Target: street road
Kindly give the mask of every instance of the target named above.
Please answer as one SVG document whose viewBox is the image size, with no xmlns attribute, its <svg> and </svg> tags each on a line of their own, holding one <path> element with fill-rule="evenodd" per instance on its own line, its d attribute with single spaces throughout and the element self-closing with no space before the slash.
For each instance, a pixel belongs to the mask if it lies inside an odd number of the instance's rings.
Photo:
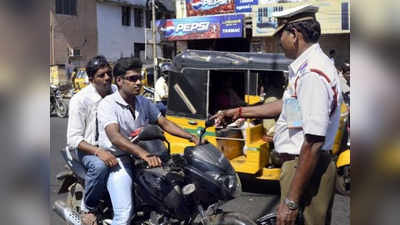
<svg viewBox="0 0 400 225">
<path fill-rule="evenodd" d="M 250 217 L 255 217 L 271 210 L 275 207 L 279 200 L 279 185 L 276 183 L 265 182 L 249 183 L 245 176 L 241 176 L 242 183 L 244 187 L 243 197 L 228 203 L 224 208 L 245 212 Z M 52 206 L 55 200 L 61 199 L 65 199 L 66 195 L 58 196 L 57 191 L 60 184 L 56 182 L 56 174 L 63 170 L 65 164 L 59 152 L 66 144 L 66 138 L 67 118 L 50 117 L 51 127 L 51 151 L 50 156 L 51 160 L 50 195 L 50 203 L 51 225 L 66 225 L 51 209 Z M 335 197 L 332 219 L 332 225 L 350 225 L 350 198 L 337 195 Z"/>
</svg>

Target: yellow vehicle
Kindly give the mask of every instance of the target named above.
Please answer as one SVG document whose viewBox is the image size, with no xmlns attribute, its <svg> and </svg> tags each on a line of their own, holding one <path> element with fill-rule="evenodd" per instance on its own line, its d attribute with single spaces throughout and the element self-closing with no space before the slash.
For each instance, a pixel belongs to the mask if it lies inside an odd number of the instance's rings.
<svg viewBox="0 0 400 225">
<path fill-rule="evenodd" d="M 65 67 L 62 65 L 50 65 L 50 84 L 53 85 L 57 86 L 61 85 L 66 82 L 67 77 L 66 79 L 66 74 Z"/>
<path fill-rule="evenodd" d="M 350 171 L 351 167 L 350 154 L 350 136 L 349 132 L 350 128 L 350 113 L 349 106 L 343 103 L 341 107 L 341 116 L 338 130 L 332 150 L 332 154 L 336 162 L 337 171 L 336 188 L 337 192 L 344 195 L 350 195 L 351 178 Z"/>
<path fill-rule="evenodd" d="M 154 87 L 154 69 L 153 65 L 143 65 L 142 67 L 141 74 L 143 78 L 142 81 L 143 86 L 150 87 Z"/>
<path fill-rule="evenodd" d="M 76 70 L 78 71 L 77 72 L 73 72 L 72 76 L 72 80 L 74 91 L 74 93 L 76 93 L 78 92 L 89 84 L 89 79 L 85 68 L 80 68 Z"/>
<path fill-rule="evenodd" d="M 173 63 L 175 71 L 171 72 L 169 78 L 169 96 L 166 117 L 180 126 L 190 133 L 197 134 L 209 116 L 213 115 L 219 110 L 224 109 L 218 100 L 218 94 L 220 90 L 225 90 L 229 80 L 233 80 L 231 89 L 243 100 L 241 104 L 263 104 L 263 99 L 260 95 L 260 89 L 266 85 L 261 82 L 274 77 L 284 81 L 275 87 L 279 89 L 276 97 L 281 98 L 285 87 L 286 71 L 291 61 L 282 54 L 259 53 L 218 52 L 212 51 L 187 50 L 176 56 Z M 209 128 L 205 136 L 207 140 L 218 147 L 230 161 L 236 172 L 253 175 L 256 179 L 278 181 L 280 176 L 280 166 L 274 158 L 272 141 L 267 141 L 267 131 L 264 127 L 262 120 L 253 119 L 245 121 L 246 126 L 238 127 L 233 126 L 221 129 L 214 127 Z M 193 144 L 185 140 L 167 134 L 166 136 L 171 145 L 172 153 L 182 153 L 185 147 Z M 263 96 L 267 99 L 270 96 Z M 236 104 L 229 107 L 236 107 Z"/>
<path fill-rule="evenodd" d="M 153 64 L 144 64 L 142 67 L 141 71 L 141 75 L 143 76 L 142 82 L 143 86 L 150 88 L 154 88 L 154 68 Z M 171 62 L 171 60 L 169 59 L 159 57 L 158 60 L 158 69 L 159 67 L 159 66 L 166 62 Z"/>
</svg>

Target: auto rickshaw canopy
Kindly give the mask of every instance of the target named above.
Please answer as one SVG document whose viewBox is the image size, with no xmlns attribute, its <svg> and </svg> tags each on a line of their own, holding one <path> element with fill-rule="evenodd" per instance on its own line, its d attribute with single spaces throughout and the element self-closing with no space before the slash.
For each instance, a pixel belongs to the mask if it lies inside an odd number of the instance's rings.
<svg viewBox="0 0 400 225">
<path fill-rule="evenodd" d="M 261 73 L 266 74 L 283 76 L 283 72 L 288 70 L 288 66 L 292 61 L 282 54 L 270 53 L 224 52 L 197 50 L 187 50 L 176 56 L 173 61 L 173 71 L 170 72 L 169 81 L 169 88 L 168 107 L 167 114 L 172 115 L 200 119 L 205 119 L 215 111 L 214 93 L 216 89 L 215 81 L 226 82 L 226 78 L 233 75 L 235 78 L 234 85 L 240 89 L 243 95 L 257 95 L 257 90 L 259 83 L 258 78 Z"/>
<path fill-rule="evenodd" d="M 195 68 L 207 70 L 212 69 L 232 70 L 236 69 L 245 70 L 258 70 L 281 71 L 287 71 L 288 67 L 292 60 L 285 57 L 284 53 L 265 53 L 243 52 L 225 52 L 202 50 L 186 50 L 174 58 L 174 65 L 177 70 L 181 71 L 185 68 Z"/>
</svg>

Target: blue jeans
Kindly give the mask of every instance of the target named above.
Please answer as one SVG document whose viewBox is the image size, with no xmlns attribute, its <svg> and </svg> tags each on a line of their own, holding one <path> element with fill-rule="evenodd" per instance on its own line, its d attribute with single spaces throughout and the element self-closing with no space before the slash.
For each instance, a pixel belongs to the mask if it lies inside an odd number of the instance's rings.
<svg viewBox="0 0 400 225">
<path fill-rule="evenodd" d="M 110 195 L 111 200 L 113 208 L 114 215 L 112 225 L 127 225 L 129 224 L 133 214 L 133 173 L 132 175 L 133 168 L 133 164 L 132 160 L 128 157 L 122 157 L 118 159 L 118 165 L 111 168 L 107 182 L 107 188 Z"/>
<path fill-rule="evenodd" d="M 106 191 L 106 183 L 110 169 L 105 165 L 103 161 L 96 156 L 90 155 L 85 154 L 78 151 L 79 157 L 83 165 L 87 170 L 85 178 L 85 190 L 84 201 L 86 209 L 90 211 L 96 211 L 99 201 L 105 197 Z"/>
</svg>

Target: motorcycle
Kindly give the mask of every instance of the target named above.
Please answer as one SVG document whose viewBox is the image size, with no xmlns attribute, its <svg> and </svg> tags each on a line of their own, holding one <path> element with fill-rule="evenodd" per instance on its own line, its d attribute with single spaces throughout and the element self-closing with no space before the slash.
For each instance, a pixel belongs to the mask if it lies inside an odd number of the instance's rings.
<svg viewBox="0 0 400 225">
<path fill-rule="evenodd" d="M 152 101 L 154 100 L 154 88 L 150 87 L 143 86 L 143 91 L 142 95 Z"/>
<path fill-rule="evenodd" d="M 63 100 L 63 96 L 62 98 L 61 92 L 58 87 L 54 85 L 50 85 L 50 115 L 51 115 L 55 112 L 58 117 L 63 118 L 67 116 L 68 112 L 68 106 Z"/>
<path fill-rule="evenodd" d="M 131 224 L 152 225 L 176 224 L 177 225 L 196 224 L 208 225 L 212 224 L 221 225 L 229 224 L 236 225 L 257 225 L 243 214 L 223 211 L 220 207 L 226 202 L 240 195 L 241 189 L 240 181 L 229 161 L 216 147 L 209 143 L 186 147 L 183 154 L 170 154 L 170 145 L 159 127 L 153 125 L 137 130 L 131 134 L 130 141 L 146 149 L 150 154 L 159 156 L 163 163 L 162 167 L 148 169 L 146 161 L 131 156 L 135 166 L 134 173 L 134 187 L 135 211 Z M 62 183 L 59 193 L 68 193 L 66 201 L 59 200 L 54 203 L 54 211 L 69 224 L 80 225 L 80 208 L 83 198 L 85 170 L 72 152 L 67 149 L 61 152 L 69 168 L 56 176 Z M 111 224 L 112 212 L 111 202 L 109 198 L 101 201 L 98 212 L 98 224 Z M 200 130 L 200 140 L 204 134 L 206 130 L 213 123 L 208 121 L 205 127 Z"/>
</svg>

